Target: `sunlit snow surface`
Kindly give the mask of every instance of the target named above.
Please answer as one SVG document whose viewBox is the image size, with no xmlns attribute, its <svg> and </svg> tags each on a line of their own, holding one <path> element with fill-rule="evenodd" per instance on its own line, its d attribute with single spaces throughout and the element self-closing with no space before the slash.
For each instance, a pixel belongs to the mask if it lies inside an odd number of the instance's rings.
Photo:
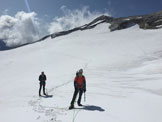
<svg viewBox="0 0 162 122">
<path fill-rule="evenodd" d="M 156 30 L 143 30 L 136 26 L 128 29 L 112 32 L 109 31 L 107 24 L 99 24 L 96 28 L 88 30 L 75 32 L 68 35 L 52 39 L 48 39 L 42 42 L 7 51 L 0 52 L 0 91 L 1 95 L 0 100 L 0 121 L 3 122 L 161 122 L 162 120 L 162 69 L 162 29 Z M 86 106 L 81 108 L 76 105 L 74 106 L 81 109 L 68 110 L 74 90 L 73 83 L 76 71 L 82 67 L 84 70 L 84 74 L 87 80 L 87 85 L 86 100 L 84 103 L 84 94 L 81 102 Z M 44 71 L 47 76 L 47 84 L 46 86 L 48 93 L 54 96 L 51 98 L 39 98 L 38 95 L 39 84 L 38 77 L 42 71 Z"/>
</svg>

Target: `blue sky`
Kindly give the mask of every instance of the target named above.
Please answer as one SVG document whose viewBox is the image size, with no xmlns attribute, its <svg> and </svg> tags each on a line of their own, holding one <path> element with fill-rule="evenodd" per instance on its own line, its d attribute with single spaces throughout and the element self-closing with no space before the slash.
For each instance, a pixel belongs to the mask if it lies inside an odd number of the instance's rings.
<svg viewBox="0 0 162 122">
<path fill-rule="evenodd" d="M 56 16 L 62 16 L 63 13 L 60 8 L 62 7 L 60 6 L 65 6 L 69 9 L 73 10 L 76 9 L 80 9 L 84 6 L 88 6 L 90 11 L 92 12 L 94 11 L 103 12 L 107 12 L 111 13 L 112 16 L 117 17 L 128 16 L 142 14 L 146 14 L 162 10 L 162 0 L 26 0 L 29 4 L 30 9 L 38 14 L 39 17 L 46 19 L 51 19 Z M 14 15 L 19 11 L 23 11 L 28 12 L 27 5 L 25 4 L 25 0 L 0 0 L 0 11 L 1 15 L 5 13 L 6 13 L 12 16 L 13 15 Z"/>
</svg>

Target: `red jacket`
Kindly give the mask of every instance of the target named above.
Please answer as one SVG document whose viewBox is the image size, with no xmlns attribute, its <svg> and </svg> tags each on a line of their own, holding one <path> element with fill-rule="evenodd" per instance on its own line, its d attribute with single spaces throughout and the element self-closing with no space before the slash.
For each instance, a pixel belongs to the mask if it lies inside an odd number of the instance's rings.
<svg viewBox="0 0 162 122">
<path fill-rule="evenodd" d="M 86 80 L 84 76 L 78 77 L 80 76 L 76 76 L 74 80 L 74 84 L 77 84 L 75 86 L 78 88 L 85 88 L 86 86 Z"/>
</svg>

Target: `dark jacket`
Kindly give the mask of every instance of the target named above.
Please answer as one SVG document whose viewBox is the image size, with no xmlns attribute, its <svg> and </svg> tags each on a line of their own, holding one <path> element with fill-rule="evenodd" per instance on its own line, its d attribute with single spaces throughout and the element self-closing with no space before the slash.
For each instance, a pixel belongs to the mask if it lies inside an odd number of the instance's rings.
<svg viewBox="0 0 162 122">
<path fill-rule="evenodd" d="M 40 75 L 39 78 L 40 83 L 41 82 L 45 82 L 46 80 L 46 75 Z"/>
</svg>

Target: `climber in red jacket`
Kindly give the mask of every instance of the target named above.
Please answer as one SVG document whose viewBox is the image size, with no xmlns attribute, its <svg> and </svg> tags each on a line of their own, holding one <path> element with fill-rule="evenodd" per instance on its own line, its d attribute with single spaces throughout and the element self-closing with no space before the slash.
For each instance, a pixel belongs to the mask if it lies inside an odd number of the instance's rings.
<svg viewBox="0 0 162 122">
<path fill-rule="evenodd" d="M 83 69 L 80 69 L 79 72 L 76 73 L 76 76 L 74 80 L 74 87 L 75 89 L 71 103 L 71 107 L 70 105 L 69 109 L 73 109 L 74 107 L 74 103 L 78 93 L 79 93 L 79 97 L 77 102 L 78 104 L 78 106 L 82 106 L 81 101 L 81 99 L 83 92 L 86 92 L 86 80 L 83 74 Z"/>
</svg>

